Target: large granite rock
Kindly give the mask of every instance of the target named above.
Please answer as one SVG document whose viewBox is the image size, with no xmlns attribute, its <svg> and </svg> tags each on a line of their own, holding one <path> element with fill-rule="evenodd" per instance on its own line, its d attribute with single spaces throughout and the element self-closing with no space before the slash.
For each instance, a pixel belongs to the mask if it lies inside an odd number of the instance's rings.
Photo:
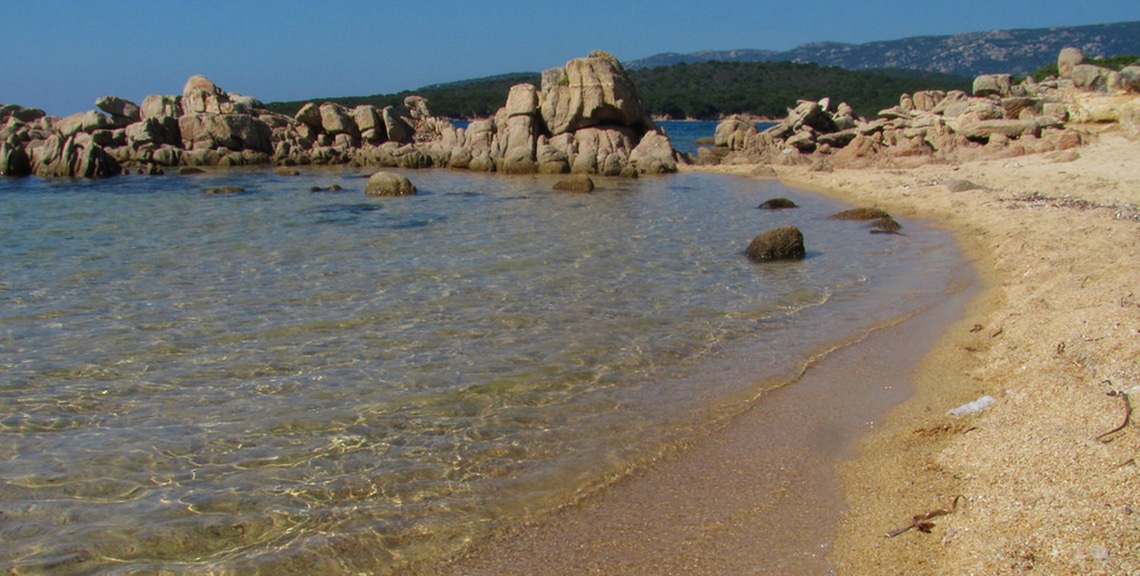
<svg viewBox="0 0 1140 576">
<path fill-rule="evenodd" d="M 32 143 L 29 150 L 31 173 L 43 177 L 77 177 L 96 178 L 116 175 L 121 172 L 121 167 L 116 160 L 106 153 L 103 149 L 92 142 L 89 134 L 79 134 L 66 137 L 56 134 L 46 140 Z"/>
<path fill-rule="evenodd" d="M 1061 78 L 1070 78 L 1074 68 L 1079 65 L 1085 63 L 1085 56 L 1079 48 L 1071 47 L 1067 47 L 1062 49 L 1058 57 L 1057 63 L 1058 73 Z"/>
<path fill-rule="evenodd" d="M 140 112 L 141 118 L 166 118 L 164 117 L 177 118 L 182 115 L 181 99 L 176 96 L 148 95 L 143 101 L 140 107 Z"/>
<path fill-rule="evenodd" d="M 187 149 L 218 149 L 223 148 L 233 151 L 249 150 L 266 153 L 272 153 L 271 132 L 267 124 L 249 115 L 235 114 L 220 114 L 201 113 L 184 115 L 178 120 L 182 138 L 183 147 Z"/>
<path fill-rule="evenodd" d="M 1012 95 L 1012 77 L 1008 74 L 990 74 L 976 77 L 973 83 L 973 96 L 978 97 L 996 96 L 1003 97 Z"/>
<path fill-rule="evenodd" d="M 43 110 L 32 108 L 27 108 L 17 105 L 0 105 L 0 125 L 7 124 L 11 118 L 20 123 L 26 123 L 35 121 L 46 116 Z"/>
<path fill-rule="evenodd" d="M 335 103 L 327 102 L 320 105 L 318 109 L 320 125 L 324 132 L 331 135 L 346 134 L 358 138 L 360 135 L 360 130 L 354 119 L 352 114 L 346 107 Z"/>
<path fill-rule="evenodd" d="M 569 132 L 604 124 L 644 128 L 652 123 L 647 119 L 633 82 L 617 59 L 603 52 L 595 51 L 587 57 L 571 60 L 558 72 L 547 71 L 543 77 L 541 114 L 547 130 L 553 135 Z"/>
<path fill-rule="evenodd" d="M 1120 72 L 1089 64 L 1081 64 L 1073 67 L 1069 76 L 1076 87 L 1085 90 L 1099 92 L 1109 92 L 1121 88 Z"/>
<path fill-rule="evenodd" d="M 10 144 L 9 142 L 0 142 L 0 176 L 26 176 L 32 173 L 31 166 L 31 162 L 23 146 Z"/>
<path fill-rule="evenodd" d="M 630 153 L 629 161 L 639 174 L 663 174 L 676 172 L 678 168 L 675 154 L 670 141 L 664 134 L 657 132 L 650 132 L 645 134 L 637 145 Z"/>
<path fill-rule="evenodd" d="M 123 126 L 141 120 L 141 111 L 139 106 L 127 100 L 114 96 L 105 96 L 96 100 L 96 107 L 110 115 L 113 121 L 116 125 Z"/>
</svg>

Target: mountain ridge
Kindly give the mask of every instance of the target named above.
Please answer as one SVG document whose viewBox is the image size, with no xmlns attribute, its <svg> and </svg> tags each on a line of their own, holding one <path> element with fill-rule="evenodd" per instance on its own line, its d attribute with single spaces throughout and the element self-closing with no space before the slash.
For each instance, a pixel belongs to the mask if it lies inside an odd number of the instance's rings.
<svg viewBox="0 0 1140 576">
<path fill-rule="evenodd" d="M 1026 29 L 993 30 L 946 35 L 913 36 L 901 39 L 852 44 L 829 41 L 819 41 L 802 44 L 788 51 L 756 49 L 703 50 L 686 54 L 667 52 L 625 62 L 624 66 L 632 70 L 710 61 L 732 61 L 753 62 L 776 61 L 809 62 L 855 70 L 874 68 L 906 68 L 969 77 L 985 74 L 1002 73 L 1024 76 L 1050 63 L 1054 63 L 1061 49 L 1070 46 L 1079 48 L 1092 58 L 1128 54 L 1140 54 L 1140 21 L 1091 25 Z"/>
</svg>

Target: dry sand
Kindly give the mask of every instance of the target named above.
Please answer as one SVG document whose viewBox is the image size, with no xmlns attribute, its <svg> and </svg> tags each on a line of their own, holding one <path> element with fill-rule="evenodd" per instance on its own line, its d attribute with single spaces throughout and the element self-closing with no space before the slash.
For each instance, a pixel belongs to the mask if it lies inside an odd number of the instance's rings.
<svg viewBox="0 0 1140 576">
<path fill-rule="evenodd" d="M 817 173 L 803 167 L 777 167 L 778 176 L 791 186 L 832 195 L 855 205 L 882 207 L 896 216 L 920 218 L 953 231 L 980 275 L 981 290 L 948 295 L 946 305 L 831 356 L 808 371 L 801 382 L 781 390 L 698 443 L 576 505 L 480 545 L 447 572 L 461 574 L 871 574 L 1140 574 L 1140 426 L 1132 425 L 1103 438 L 1126 418 L 1123 391 L 1140 403 L 1140 179 L 1140 146 L 1111 131 L 1093 136 L 1094 143 L 1076 151 L 901 170 L 841 170 Z M 947 411 L 989 394 L 997 401 L 981 413 L 951 417 Z M 748 176 L 752 166 L 711 168 Z M 887 533 L 913 524 L 930 524 L 891 537 Z M 883 420 L 882 406 L 898 404 Z M 846 396 L 837 395 L 836 381 L 843 382 Z M 854 453 L 843 450 L 859 437 Z"/>
<path fill-rule="evenodd" d="M 849 509 L 841 518 L 831 559 L 840 574 L 1140 574 L 1140 427 L 1134 424 L 1103 438 L 1126 419 L 1125 397 L 1108 395 L 1125 391 L 1140 406 L 1140 143 L 1127 141 L 1112 127 L 1079 150 L 949 166 L 929 165 L 907 170 L 840 170 L 828 173 L 782 168 L 779 176 L 791 185 L 834 195 L 858 205 L 881 207 L 897 215 L 924 218 L 952 229 L 982 275 L 984 290 L 925 358 L 914 378 L 916 395 L 889 414 L 885 427 L 859 441 L 858 456 L 839 470 Z M 912 516 L 945 510 L 953 513 L 930 518 L 929 534 L 913 529 L 890 539 L 883 534 L 912 524 Z M 949 416 L 946 411 L 986 395 L 997 399 L 989 409 L 975 415 Z M 958 192 L 965 180 L 981 187 Z"/>
</svg>

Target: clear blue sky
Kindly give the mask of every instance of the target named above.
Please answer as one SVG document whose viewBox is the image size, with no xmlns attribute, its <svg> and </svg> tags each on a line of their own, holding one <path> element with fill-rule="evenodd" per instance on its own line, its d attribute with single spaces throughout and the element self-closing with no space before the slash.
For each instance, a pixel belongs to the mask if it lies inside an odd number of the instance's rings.
<svg viewBox="0 0 1140 576">
<path fill-rule="evenodd" d="M 749 48 L 783 50 L 808 42 L 829 40 L 852 43 L 999 29 L 1080 25 L 1140 20 L 1140 0 L 959 0 L 952 2 L 816 0 L 698 0 L 625 3 L 608 0 L 455 1 L 425 0 L 328 0 L 324 2 L 229 0 L 103 0 L 99 2 L 45 0 L 6 3 L 1 10 L 3 46 L 0 50 L 0 103 L 37 107 L 58 116 L 91 109 L 97 97 L 113 94 L 138 102 L 148 94 L 179 94 L 187 77 L 204 73 L 225 90 L 273 101 L 389 93 L 431 84 L 511 72 L 541 71 L 601 48 L 627 61 L 664 52 Z"/>
</svg>

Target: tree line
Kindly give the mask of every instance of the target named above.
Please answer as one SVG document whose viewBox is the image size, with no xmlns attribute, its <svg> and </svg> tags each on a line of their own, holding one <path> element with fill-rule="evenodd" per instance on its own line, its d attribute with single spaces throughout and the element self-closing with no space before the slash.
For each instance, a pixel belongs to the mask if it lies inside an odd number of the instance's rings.
<svg viewBox="0 0 1140 576">
<path fill-rule="evenodd" d="M 900 95 L 926 89 L 970 90 L 972 79 L 921 71 L 890 69 L 854 71 L 809 63 L 777 62 L 703 62 L 634 70 L 629 73 L 649 113 L 660 118 L 714 120 L 737 113 L 780 119 L 800 99 L 815 100 L 830 97 L 833 103 L 848 102 L 859 116 L 873 117 L 878 111 L 898 104 Z M 540 73 L 518 73 L 425 87 L 417 90 L 358 97 L 339 97 L 267 104 L 272 111 L 292 115 L 307 102 L 336 102 L 349 107 L 366 104 L 382 107 L 402 104 L 405 97 L 415 94 L 427 98 L 433 114 L 455 118 L 475 118 L 490 117 L 505 104 L 510 87 L 519 83 L 541 84 Z"/>
</svg>

